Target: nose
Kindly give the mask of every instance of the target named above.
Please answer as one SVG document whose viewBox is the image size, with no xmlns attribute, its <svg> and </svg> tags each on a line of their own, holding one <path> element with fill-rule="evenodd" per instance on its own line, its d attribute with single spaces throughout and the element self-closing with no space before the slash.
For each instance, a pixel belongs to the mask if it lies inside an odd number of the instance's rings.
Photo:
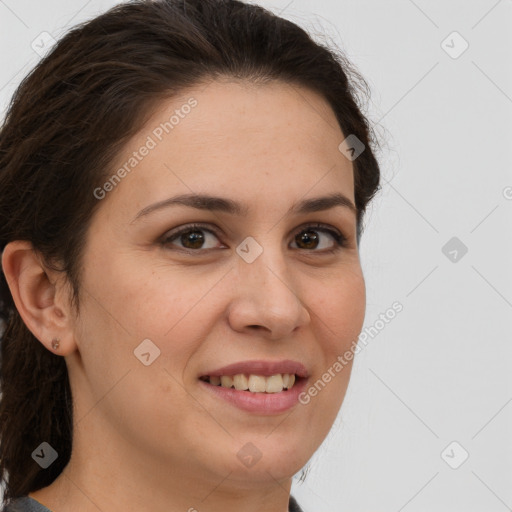
<svg viewBox="0 0 512 512">
<path fill-rule="evenodd" d="M 235 268 L 236 274 L 233 278 L 233 297 L 228 308 L 228 319 L 232 328 L 238 332 L 250 333 L 257 329 L 261 335 L 271 339 L 282 339 L 287 337 L 295 330 L 306 325 L 310 322 L 310 314 L 300 298 L 301 290 L 294 281 L 280 251 L 272 251 L 265 249 L 261 255 L 250 264 L 240 258 Z"/>
</svg>

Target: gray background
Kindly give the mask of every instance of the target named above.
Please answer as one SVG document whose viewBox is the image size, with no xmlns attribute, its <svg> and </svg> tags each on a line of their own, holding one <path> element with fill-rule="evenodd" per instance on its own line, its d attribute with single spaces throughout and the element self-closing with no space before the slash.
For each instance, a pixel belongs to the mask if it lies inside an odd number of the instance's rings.
<svg viewBox="0 0 512 512">
<path fill-rule="evenodd" d="M 347 396 L 330 435 L 311 460 L 311 470 L 304 484 L 295 480 L 292 490 L 306 512 L 413 511 L 504 511 L 512 508 L 512 379 L 510 373 L 512 320 L 512 236 L 512 142 L 512 1 L 340 0 L 264 0 L 259 3 L 339 45 L 369 82 L 373 93 L 368 115 L 385 143 L 381 155 L 384 186 L 367 215 L 367 227 L 362 239 L 361 256 L 367 284 L 368 303 L 365 327 L 371 326 L 397 300 L 404 310 L 376 334 L 357 355 Z M 46 31 L 57 40 L 68 28 L 105 10 L 118 2 L 94 0 L 0 0 L 0 114 L 4 110 L 16 86 L 48 46 L 40 34 Z M 455 236 L 454 246 L 442 249 Z M 470 46 L 459 56 L 465 40 Z M 470 456 L 461 464 L 465 452 Z"/>
</svg>

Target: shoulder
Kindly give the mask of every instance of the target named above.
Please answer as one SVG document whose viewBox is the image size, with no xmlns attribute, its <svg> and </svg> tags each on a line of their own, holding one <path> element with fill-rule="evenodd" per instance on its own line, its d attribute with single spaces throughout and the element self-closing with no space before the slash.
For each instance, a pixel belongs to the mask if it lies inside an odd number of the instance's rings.
<svg viewBox="0 0 512 512">
<path fill-rule="evenodd" d="M 5 505 L 1 510 L 1 512 L 51 512 L 50 510 L 41 504 L 37 501 L 33 499 L 28 496 L 24 496 L 16 499 Z"/>
</svg>

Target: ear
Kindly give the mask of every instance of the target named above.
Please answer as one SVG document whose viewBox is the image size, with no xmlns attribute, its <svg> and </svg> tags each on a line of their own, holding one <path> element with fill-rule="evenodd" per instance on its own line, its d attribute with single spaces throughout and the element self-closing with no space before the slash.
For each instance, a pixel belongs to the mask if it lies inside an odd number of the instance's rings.
<svg viewBox="0 0 512 512">
<path fill-rule="evenodd" d="M 14 241 L 6 245 L 2 255 L 2 267 L 16 307 L 26 326 L 41 343 L 49 350 L 58 355 L 66 356 L 77 350 L 73 334 L 73 317 L 67 291 L 67 281 L 64 276 L 50 270 L 44 265 L 40 256 L 33 248 L 31 243 L 26 241 Z M 58 340 L 58 347 L 54 344 L 54 340 Z"/>
</svg>

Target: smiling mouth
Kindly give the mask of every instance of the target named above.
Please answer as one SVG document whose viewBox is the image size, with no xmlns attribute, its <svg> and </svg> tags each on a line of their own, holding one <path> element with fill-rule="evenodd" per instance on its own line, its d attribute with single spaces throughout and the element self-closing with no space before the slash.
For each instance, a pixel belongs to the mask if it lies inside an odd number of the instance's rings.
<svg viewBox="0 0 512 512">
<path fill-rule="evenodd" d="M 228 388 L 233 388 L 239 391 L 247 391 L 253 393 L 274 393 L 285 392 L 292 388 L 296 382 L 304 379 L 293 374 L 284 373 L 286 374 L 277 374 L 270 376 L 265 376 L 250 374 L 239 374 L 231 376 L 203 376 L 199 379 L 214 386 Z"/>
</svg>

